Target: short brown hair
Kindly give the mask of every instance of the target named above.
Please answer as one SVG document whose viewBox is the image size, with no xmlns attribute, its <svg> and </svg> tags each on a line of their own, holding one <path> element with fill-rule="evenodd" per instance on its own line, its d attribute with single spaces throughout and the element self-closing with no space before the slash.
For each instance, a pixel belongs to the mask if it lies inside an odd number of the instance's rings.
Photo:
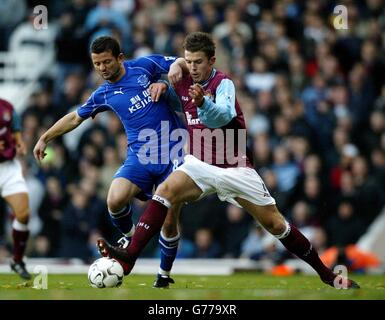
<svg viewBox="0 0 385 320">
<path fill-rule="evenodd" d="M 184 41 L 183 46 L 184 49 L 190 52 L 195 52 L 200 51 L 204 52 L 209 59 L 214 56 L 215 56 L 215 44 L 212 38 L 208 33 L 200 32 L 194 32 L 187 35 Z"/>
<path fill-rule="evenodd" d="M 108 36 L 102 36 L 97 38 L 92 42 L 91 47 L 91 53 L 99 54 L 103 52 L 111 51 L 112 55 L 116 58 L 118 57 L 121 52 L 121 49 L 119 43 L 115 38 Z"/>
</svg>

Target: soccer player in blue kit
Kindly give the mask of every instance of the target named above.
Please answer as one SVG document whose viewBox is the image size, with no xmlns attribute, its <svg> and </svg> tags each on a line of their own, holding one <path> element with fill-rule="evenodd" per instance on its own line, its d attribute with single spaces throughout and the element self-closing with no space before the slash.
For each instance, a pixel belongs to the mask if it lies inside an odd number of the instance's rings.
<svg viewBox="0 0 385 320">
<path fill-rule="evenodd" d="M 162 74 L 167 74 L 172 63 L 179 64 L 175 57 L 165 57 L 161 55 L 152 55 L 125 61 L 118 42 L 112 37 L 104 36 L 95 39 L 91 46 L 91 57 L 93 65 L 98 74 L 106 81 L 92 93 L 87 102 L 59 120 L 40 137 L 33 150 L 35 158 L 40 161 L 46 156 L 45 149 L 50 141 L 76 128 L 86 119 L 106 110 L 111 110 L 117 114 L 123 125 L 128 139 L 127 158 L 114 176 L 107 197 L 107 204 L 112 223 L 120 230 L 123 235 L 118 244 L 123 248 L 127 247 L 135 229 L 132 219 L 132 213 L 129 201 L 136 197 L 142 200 L 152 199 L 152 190 L 167 178 L 183 159 L 183 154 L 169 152 L 173 149 L 183 151 L 183 141 L 174 141 L 168 138 L 170 133 L 184 127 L 177 115 L 168 105 L 181 103 L 171 89 L 167 97 L 161 96 L 156 83 L 160 78 Z M 165 221 L 165 227 L 161 232 L 159 241 L 161 248 L 161 265 L 154 287 L 166 287 L 172 280 L 169 275 L 177 250 L 179 235 L 174 216 L 178 217 L 181 205 L 171 207 L 168 213 L 171 217 Z M 148 138 L 155 143 L 148 148 Z"/>
</svg>

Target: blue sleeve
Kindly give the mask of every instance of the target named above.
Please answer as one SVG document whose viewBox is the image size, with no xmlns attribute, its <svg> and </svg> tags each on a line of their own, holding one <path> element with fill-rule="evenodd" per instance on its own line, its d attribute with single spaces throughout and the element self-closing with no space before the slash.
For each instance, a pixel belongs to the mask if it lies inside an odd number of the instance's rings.
<svg viewBox="0 0 385 320">
<path fill-rule="evenodd" d="M 174 89 L 169 84 L 166 80 L 160 80 L 157 82 L 162 82 L 166 84 L 168 87 L 167 91 L 163 94 L 163 98 L 165 99 L 168 106 L 170 106 L 173 111 L 179 112 L 183 112 L 183 108 L 179 97 L 176 93 Z"/>
<path fill-rule="evenodd" d="M 159 79 L 162 74 L 165 74 L 169 72 L 170 65 L 178 58 L 174 56 L 166 56 L 155 54 L 154 55 L 150 55 L 141 57 L 135 60 L 134 66 L 141 67 L 145 69 L 153 76 L 152 80 L 157 79 Z"/>
<path fill-rule="evenodd" d="M 90 117 L 95 118 L 96 114 L 110 109 L 108 105 L 104 102 L 104 99 L 102 94 L 100 90 L 99 89 L 95 91 L 92 94 L 84 104 L 77 108 L 77 113 L 81 118 L 86 119 Z"/>
<path fill-rule="evenodd" d="M 201 121 L 209 128 L 219 128 L 229 123 L 236 116 L 235 101 L 235 87 L 233 83 L 230 79 L 223 79 L 219 85 L 216 90 L 216 101 L 215 103 L 205 96 L 204 101 L 201 107 L 197 108 L 198 112 L 198 116 Z"/>
<path fill-rule="evenodd" d="M 17 112 L 14 109 L 13 112 L 12 117 L 11 128 L 12 132 L 20 132 L 21 130 L 21 119 Z"/>
</svg>

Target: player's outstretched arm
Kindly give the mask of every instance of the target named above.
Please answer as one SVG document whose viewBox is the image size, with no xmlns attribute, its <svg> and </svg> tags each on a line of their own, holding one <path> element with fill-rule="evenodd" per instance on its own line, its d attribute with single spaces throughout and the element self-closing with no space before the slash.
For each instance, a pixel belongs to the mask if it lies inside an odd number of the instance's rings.
<svg viewBox="0 0 385 320">
<path fill-rule="evenodd" d="M 49 142 L 57 137 L 61 136 L 70 131 L 71 131 L 80 125 L 85 119 L 81 117 L 77 114 L 77 111 L 73 111 L 60 119 L 40 137 L 34 148 L 33 153 L 36 160 L 41 161 L 46 156 L 45 150 Z"/>
</svg>

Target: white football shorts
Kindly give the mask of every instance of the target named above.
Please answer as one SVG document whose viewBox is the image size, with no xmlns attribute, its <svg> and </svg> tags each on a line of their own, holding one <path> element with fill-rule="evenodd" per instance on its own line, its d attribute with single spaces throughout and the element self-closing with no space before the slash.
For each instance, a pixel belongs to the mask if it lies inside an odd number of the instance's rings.
<svg viewBox="0 0 385 320">
<path fill-rule="evenodd" d="M 27 185 L 24 178 L 22 174 L 22 167 L 20 163 L 17 159 L 13 159 L 8 161 L 0 162 L 0 193 L 2 197 L 5 197 L 13 194 L 22 193 L 28 193 Z"/>
<path fill-rule="evenodd" d="M 253 168 L 245 167 L 223 168 L 208 164 L 191 155 L 186 155 L 184 159 L 184 163 L 175 170 L 179 170 L 187 174 L 198 186 L 203 192 L 198 200 L 212 193 L 216 193 L 221 201 L 226 201 L 240 207 L 240 206 L 234 198 L 238 197 L 260 206 L 263 206 L 276 204 L 275 199 L 271 196 L 262 179 Z"/>
</svg>

